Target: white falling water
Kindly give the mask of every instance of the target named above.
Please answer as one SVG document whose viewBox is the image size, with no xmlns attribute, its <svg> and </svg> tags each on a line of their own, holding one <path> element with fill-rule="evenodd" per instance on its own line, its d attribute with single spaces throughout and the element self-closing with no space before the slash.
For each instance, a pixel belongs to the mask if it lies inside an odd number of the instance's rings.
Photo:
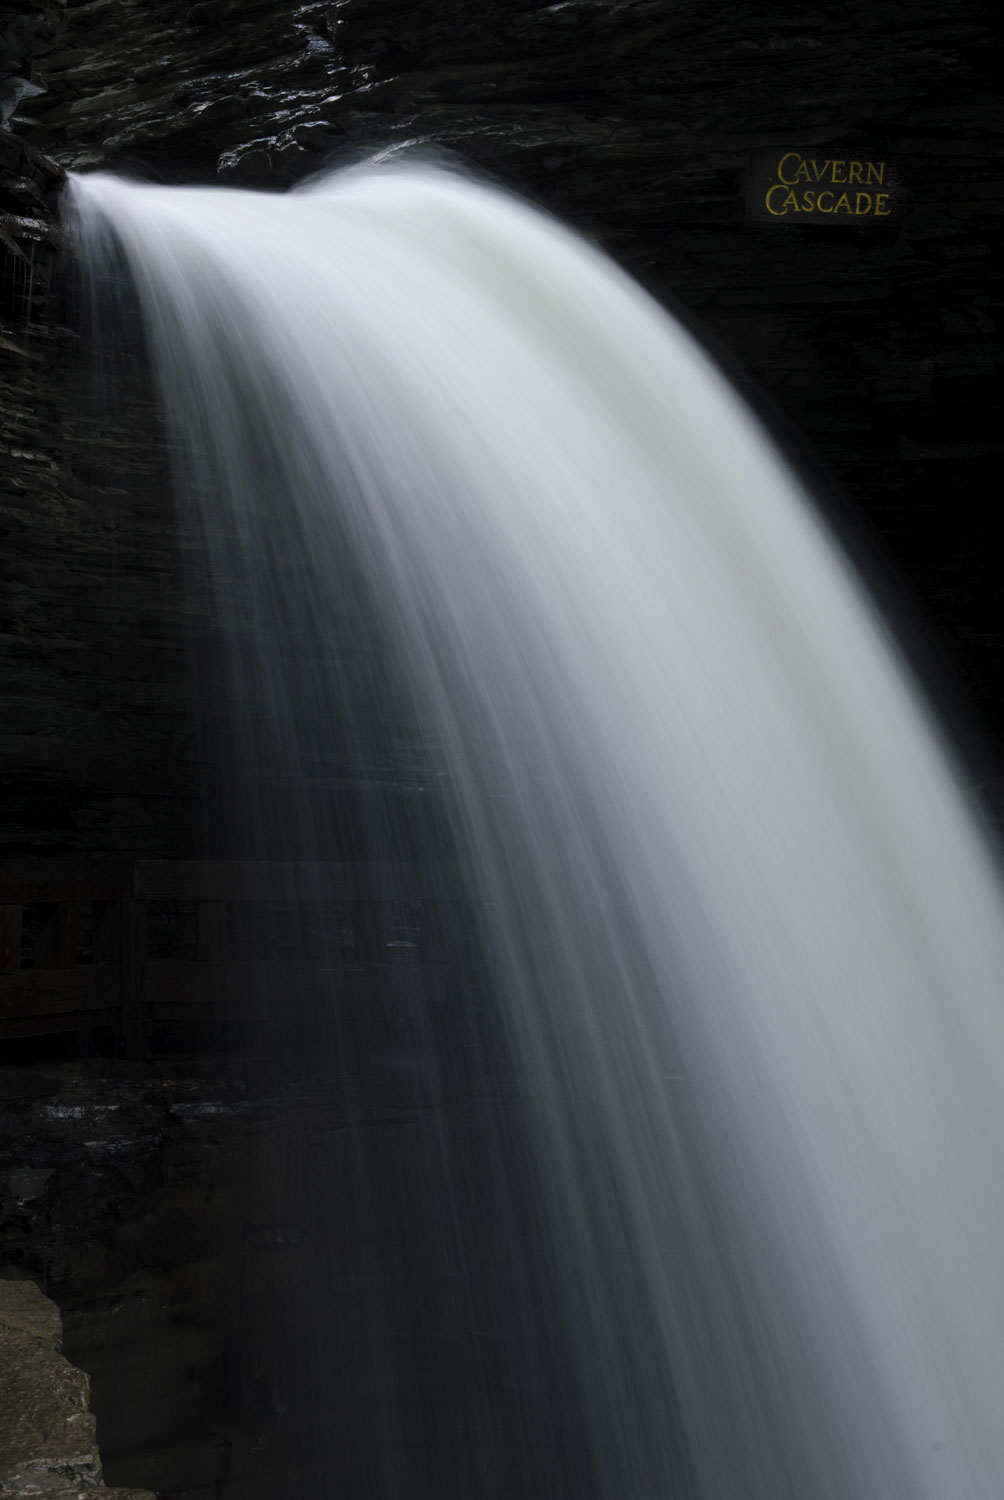
<svg viewBox="0 0 1004 1500">
<path fill-rule="evenodd" d="M 1004 1493 L 1004 1011 L 1004 943 L 997 880 L 937 740 L 870 607 L 769 442 L 690 338 L 602 255 L 525 205 L 453 173 L 417 165 L 349 170 L 293 195 L 144 186 L 93 175 L 72 186 L 84 246 L 113 237 L 133 276 L 159 382 L 195 488 L 223 495 L 233 529 L 267 537 L 269 505 L 296 506 L 308 564 L 289 610 L 322 610 L 328 561 L 346 536 L 378 598 L 456 792 L 459 828 L 479 895 L 489 909 L 496 989 L 517 1054 L 603 1500 L 666 1500 L 683 1492 L 667 1414 L 679 1407 L 694 1488 L 708 1500 L 996 1500 Z M 323 726 L 326 683 L 310 688 Z"/>
</svg>

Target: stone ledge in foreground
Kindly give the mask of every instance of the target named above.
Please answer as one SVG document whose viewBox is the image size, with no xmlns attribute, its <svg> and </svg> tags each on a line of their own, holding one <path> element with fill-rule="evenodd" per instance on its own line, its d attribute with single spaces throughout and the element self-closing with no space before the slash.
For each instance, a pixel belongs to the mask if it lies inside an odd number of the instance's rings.
<svg viewBox="0 0 1004 1500">
<path fill-rule="evenodd" d="M 150 1491 L 104 1487 L 93 1417 L 89 1409 L 89 1380 L 86 1374 L 69 1363 L 61 1353 L 62 1327 L 58 1308 L 32 1280 L 0 1280 L 0 1497 L 4 1500 L 134 1500 L 157 1500 Z"/>
</svg>

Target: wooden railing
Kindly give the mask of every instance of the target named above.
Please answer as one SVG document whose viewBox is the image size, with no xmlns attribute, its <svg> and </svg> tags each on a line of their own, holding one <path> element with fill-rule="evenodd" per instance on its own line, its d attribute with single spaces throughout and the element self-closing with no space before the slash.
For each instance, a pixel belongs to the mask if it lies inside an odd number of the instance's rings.
<svg viewBox="0 0 1004 1500">
<path fill-rule="evenodd" d="M 118 1050 L 131 1057 L 146 1055 L 156 1028 L 166 1022 L 192 1023 L 223 1014 L 252 989 L 270 985 L 304 1006 L 337 974 L 340 1003 L 351 1009 L 407 986 L 407 963 L 423 965 L 422 986 L 448 982 L 445 966 L 455 961 L 464 899 L 448 871 L 427 865 L 271 863 L 193 861 L 81 862 L 27 860 L 0 865 L 0 1042 L 62 1034 L 110 1033 Z M 312 955 L 305 938 L 300 952 L 295 920 L 284 944 L 276 944 L 274 919 L 286 915 L 304 921 L 309 913 L 323 934 Z M 164 943 L 164 922 L 185 920 L 185 939 Z M 241 942 L 258 907 L 264 912 L 257 943 Z"/>
</svg>

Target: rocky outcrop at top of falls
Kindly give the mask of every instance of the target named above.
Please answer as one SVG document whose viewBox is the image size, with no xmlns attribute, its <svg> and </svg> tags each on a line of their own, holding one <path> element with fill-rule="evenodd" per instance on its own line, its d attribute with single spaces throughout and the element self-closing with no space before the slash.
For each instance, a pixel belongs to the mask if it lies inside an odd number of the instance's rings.
<svg viewBox="0 0 1004 1500">
<path fill-rule="evenodd" d="M 17 335 L 19 320 L 30 321 L 35 301 L 41 301 L 47 284 L 41 274 L 35 286 L 24 270 L 38 259 L 40 271 L 57 239 L 53 226 L 55 196 L 64 179 L 64 170 L 21 133 L 35 124 L 26 118 L 33 101 L 45 94 L 46 87 L 37 76 L 39 60 L 52 51 L 61 26 L 62 6 L 53 0 L 18 0 L 0 7 L 0 250 L 3 254 L 2 299 L 3 325 L 0 346 L 7 354 L 24 353 Z"/>
<path fill-rule="evenodd" d="M 826 498 L 836 484 L 920 604 L 926 628 L 999 741 L 1004 735 L 997 558 L 987 543 L 984 494 L 997 484 L 1001 443 L 995 393 L 1004 355 L 999 243 L 1004 181 L 995 33 L 985 5 L 880 0 L 859 20 L 831 0 L 794 14 L 788 6 L 722 7 L 705 0 L 571 0 L 563 4 L 376 0 L 6 0 L 9 75 L 45 91 L 18 99 L 0 141 L 0 210 L 26 223 L 0 222 L 4 286 L 0 418 L 4 488 L 0 524 L 0 652 L 9 688 L 0 744 L 8 848 L 123 848 L 167 854 L 191 845 L 192 761 L 185 668 L 205 629 L 200 604 L 181 600 L 179 579 L 200 576 L 192 540 L 176 534 L 152 399 L 135 380 L 114 409 L 101 399 L 78 303 L 69 314 L 51 237 L 54 190 L 62 168 L 113 168 L 161 178 L 281 189 L 334 161 L 415 143 L 456 153 L 581 227 L 693 323 Z M 871 148 L 896 155 L 911 197 L 906 213 L 885 227 L 747 224 L 743 180 L 754 152 L 786 141 L 817 149 Z"/>
</svg>

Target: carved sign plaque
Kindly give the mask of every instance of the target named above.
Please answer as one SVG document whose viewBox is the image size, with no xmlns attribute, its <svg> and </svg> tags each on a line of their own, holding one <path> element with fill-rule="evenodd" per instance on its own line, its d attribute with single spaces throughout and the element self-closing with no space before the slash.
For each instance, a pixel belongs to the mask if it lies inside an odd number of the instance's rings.
<svg viewBox="0 0 1004 1500">
<path fill-rule="evenodd" d="M 878 227 L 889 224 L 903 210 L 906 196 L 901 179 L 888 155 L 865 153 L 859 148 L 779 146 L 757 154 L 748 168 L 746 183 L 746 215 L 749 222 L 791 224 L 816 223 L 845 226 Z"/>
</svg>

